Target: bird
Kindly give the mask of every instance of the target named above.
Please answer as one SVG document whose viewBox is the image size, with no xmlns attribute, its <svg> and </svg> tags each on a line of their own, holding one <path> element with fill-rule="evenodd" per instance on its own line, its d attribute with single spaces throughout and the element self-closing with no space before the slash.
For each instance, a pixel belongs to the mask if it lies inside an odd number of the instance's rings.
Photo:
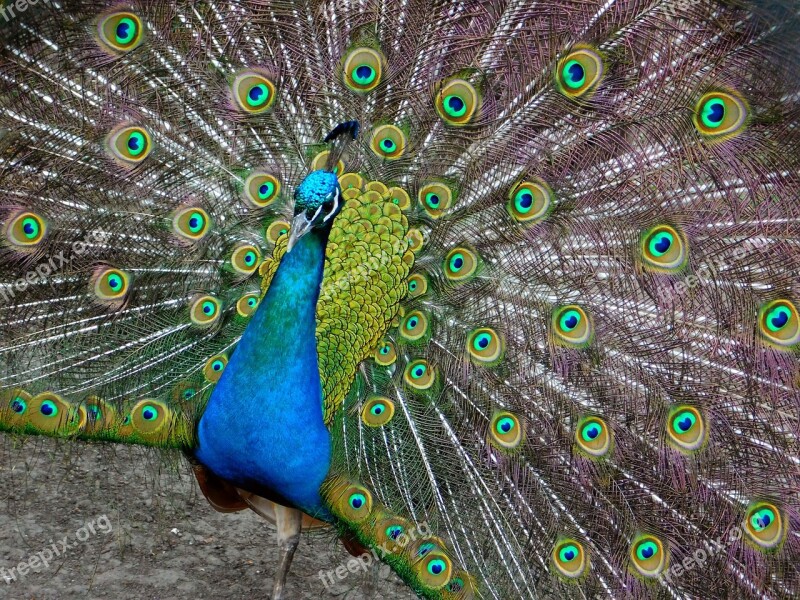
<svg viewBox="0 0 800 600">
<path fill-rule="evenodd" d="M 131 444 L 183 451 L 208 501 L 221 512 L 251 508 L 278 526 L 280 563 L 271 597 L 281 599 L 301 530 L 325 527 L 355 553 L 374 552 L 421 598 L 444 600 L 538 598 L 786 598 L 800 596 L 800 314 L 800 58 L 796 46 L 800 13 L 796 3 L 701 0 L 489 0 L 264 0 L 52 1 L 5 3 L 0 36 L 0 428 L 13 436 L 47 435 L 85 443 Z"/>
</svg>

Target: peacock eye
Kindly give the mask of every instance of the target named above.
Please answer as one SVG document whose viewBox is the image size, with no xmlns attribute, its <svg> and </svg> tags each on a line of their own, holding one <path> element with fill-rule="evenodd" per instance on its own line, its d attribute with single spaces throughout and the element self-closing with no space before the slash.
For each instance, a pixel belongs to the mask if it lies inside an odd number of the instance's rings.
<svg viewBox="0 0 800 600">
<path fill-rule="evenodd" d="M 783 541 L 787 531 L 780 511 L 776 505 L 764 502 L 759 502 L 749 507 L 744 525 L 744 529 L 750 540 L 756 543 L 760 548 L 769 550 L 778 547 Z"/>
<path fill-rule="evenodd" d="M 693 120 L 695 126 L 700 133 L 710 139 L 718 139 L 730 137 L 742 132 L 745 128 L 748 117 L 748 110 L 745 101 L 736 94 L 718 91 L 705 94 L 697 103 Z"/>
<path fill-rule="evenodd" d="M 249 71 L 239 74 L 235 79 L 232 88 L 234 98 L 239 107 L 246 112 L 251 114 L 264 112 L 271 107 L 275 99 L 276 92 L 274 83 L 266 77 L 256 72 Z"/>
<path fill-rule="evenodd" d="M 36 245 L 43 240 L 46 230 L 46 223 L 41 217 L 34 213 L 28 212 L 24 212 L 11 219 L 6 226 L 6 237 L 9 242 L 14 245 L 23 248 L 28 248 Z"/>
<path fill-rule="evenodd" d="M 395 409 L 394 403 L 390 399 L 383 397 L 376 396 L 369 399 L 364 406 L 361 414 L 363 422 L 370 427 L 378 427 L 386 424 L 391 421 L 394 415 Z"/>
<path fill-rule="evenodd" d="M 122 299 L 128 291 L 130 278 L 126 272 L 117 269 L 107 268 L 99 271 L 95 276 L 95 280 L 93 288 L 95 294 L 100 301 L 113 301 Z"/>
<path fill-rule="evenodd" d="M 132 13 L 126 12 L 119 12 L 107 16 L 98 23 L 98 34 L 103 45 L 110 50 L 121 53 L 126 52 L 136 47 L 142 40 L 143 26 L 138 16 Z"/>
<path fill-rule="evenodd" d="M 439 218 L 450 206 L 453 202 L 453 192 L 450 187 L 442 183 L 435 182 L 424 185 L 420 190 L 418 196 L 419 201 L 422 207 L 429 216 L 435 219 Z"/>
<path fill-rule="evenodd" d="M 381 80 L 384 60 L 383 56 L 373 49 L 361 47 L 355 49 L 348 53 L 344 60 L 344 83 L 352 90 L 358 92 L 368 92 L 378 86 Z"/>
<path fill-rule="evenodd" d="M 405 151 L 407 143 L 406 136 L 404 132 L 396 126 L 387 124 L 376 127 L 373 131 L 370 144 L 373 151 L 379 157 L 389 160 L 394 160 L 402 156 Z"/>
<path fill-rule="evenodd" d="M 779 348 L 790 348 L 797 345 L 800 340 L 800 316 L 794 304 L 786 299 L 777 299 L 761 307 L 759 314 L 759 327 L 761 335 L 773 345 Z"/>
<path fill-rule="evenodd" d="M 582 545 L 579 541 L 567 538 L 556 544 L 551 555 L 558 574 L 568 579 L 577 579 L 586 573 L 589 567 L 589 562 Z"/>
<path fill-rule="evenodd" d="M 577 425 L 575 438 L 578 448 L 590 457 L 597 458 L 601 457 L 607 454 L 611 447 L 612 439 L 612 433 L 603 420 L 597 417 L 590 416 L 581 419 Z"/>
<path fill-rule="evenodd" d="M 672 408 L 669 415 L 667 428 L 668 440 L 676 449 L 686 452 L 695 451 L 703 445 L 707 436 L 707 425 L 700 411 L 689 405 L 679 405 Z"/>
<path fill-rule="evenodd" d="M 647 269 L 667 273 L 672 273 L 680 270 L 686 265 L 688 257 L 688 246 L 677 229 L 668 225 L 660 225 L 642 233 L 641 249 L 644 265 Z"/>
<path fill-rule="evenodd" d="M 130 126 L 123 126 L 111 132 L 107 140 L 107 147 L 113 156 L 127 165 L 133 165 L 141 162 L 150 154 L 152 147 L 150 134 L 147 130 L 139 126 L 134 125 Z"/>
<path fill-rule="evenodd" d="M 558 342 L 575 347 L 580 347 L 589 343 L 593 334 L 593 327 L 585 311 L 580 307 L 576 305 L 570 305 L 556 310 L 553 315 L 553 332 Z"/>
<path fill-rule="evenodd" d="M 221 315 L 221 304 L 219 300 L 214 297 L 209 295 L 205 295 L 197 298 L 190 306 L 190 314 L 191 320 L 195 325 L 204 326 L 208 326 L 216 322 Z"/>
<path fill-rule="evenodd" d="M 480 97 L 475 88 L 467 81 L 460 79 L 452 79 L 444 85 L 435 97 L 435 107 L 440 117 L 448 124 L 458 126 L 464 125 L 470 122 L 476 113 L 480 103 Z"/>
<path fill-rule="evenodd" d="M 663 570 L 667 562 L 665 543 L 653 536 L 648 535 L 642 537 L 633 544 L 630 556 L 632 560 L 632 564 L 639 574 L 645 577 L 657 577 Z"/>
<path fill-rule="evenodd" d="M 604 72 L 604 66 L 603 61 L 599 54 L 590 48 L 580 48 L 570 53 L 559 63 L 556 80 L 561 93 L 570 98 L 578 98 L 588 93 L 596 86 L 603 76 Z"/>
<path fill-rule="evenodd" d="M 489 441 L 492 445 L 501 450 L 511 451 L 519 447 L 524 440 L 524 430 L 518 417 L 512 413 L 506 411 L 496 412 L 492 419 L 489 434 Z"/>
</svg>

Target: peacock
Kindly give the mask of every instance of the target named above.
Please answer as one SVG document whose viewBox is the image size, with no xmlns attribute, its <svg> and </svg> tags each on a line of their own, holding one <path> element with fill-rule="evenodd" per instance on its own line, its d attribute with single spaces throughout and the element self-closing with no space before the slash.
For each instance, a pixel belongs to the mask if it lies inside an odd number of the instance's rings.
<svg viewBox="0 0 800 600">
<path fill-rule="evenodd" d="M 375 552 L 419 597 L 438 600 L 541 598 L 787 598 L 800 596 L 800 131 L 800 7 L 794 2 L 721 0 L 454 0 L 122 0 L 22 0 L 0 8 L 0 428 L 14 436 L 41 434 L 81 442 L 126 443 L 184 452 L 209 503 L 222 512 L 251 508 L 278 525 L 280 564 L 271 598 L 280 599 L 302 529 L 327 528 L 355 554 Z"/>
</svg>

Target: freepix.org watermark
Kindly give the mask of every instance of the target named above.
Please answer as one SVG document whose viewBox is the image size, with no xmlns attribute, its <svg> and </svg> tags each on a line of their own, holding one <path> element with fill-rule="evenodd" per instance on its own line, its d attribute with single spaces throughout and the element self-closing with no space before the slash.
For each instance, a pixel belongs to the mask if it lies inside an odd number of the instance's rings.
<svg viewBox="0 0 800 600">
<path fill-rule="evenodd" d="M 35 6 L 41 3 L 49 5 L 51 0 L 17 0 L 10 2 L 7 4 L 1 0 L 0 1 L 0 15 L 2 15 L 6 22 L 8 22 L 19 14 L 24 12 L 31 6 Z"/>
<path fill-rule="evenodd" d="M 360 570 L 366 573 L 373 563 L 379 562 L 383 556 L 389 553 L 389 545 L 404 548 L 414 541 L 431 538 L 433 533 L 428 524 L 424 522 L 406 532 L 400 533 L 397 537 L 358 556 L 350 559 L 346 564 L 339 565 L 336 569 L 327 571 L 320 570 L 318 575 L 327 590 L 335 583 L 344 579 Z"/>
<path fill-rule="evenodd" d="M 65 536 L 60 540 L 54 541 L 50 539 L 50 545 L 11 568 L 0 568 L 0 578 L 10 585 L 27 575 L 31 571 L 37 572 L 49 567 L 52 561 L 63 556 L 72 548 L 76 547 L 98 533 L 107 534 L 113 530 L 112 524 L 106 515 L 102 515 L 86 523 L 71 536 Z"/>
<path fill-rule="evenodd" d="M 96 230 L 87 233 L 86 237 L 82 240 L 76 240 L 69 247 L 51 255 L 45 257 L 41 262 L 18 279 L 7 283 L 0 283 L 0 300 L 8 302 L 14 299 L 17 294 L 25 293 L 30 286 L 46 283 L 50 277 L 54 276 L 71 266 L 73 260 L 92 250 L 94 244 L 106 244 L 111 233 L 102 231 Z"/>
</svg>

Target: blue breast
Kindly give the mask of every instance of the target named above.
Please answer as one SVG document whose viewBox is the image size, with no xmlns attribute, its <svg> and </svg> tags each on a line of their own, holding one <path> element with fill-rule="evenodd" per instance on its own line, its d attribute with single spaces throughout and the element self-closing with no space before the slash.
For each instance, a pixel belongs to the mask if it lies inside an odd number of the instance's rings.
<svg viewBox="0 0 800 600">
<path fill-rule="evenodd" d="M 216 474 L 238 486 L 256 493 L 269 491 L 308 513 L 323 519 L 330 516 L 322 504 L 319 489 L 330 468 L 331 444 L 330 435 L 323 421 L 321 384 L 319 375 L 316 342 L 316 309 L 324 263 L 325 239 L 313 231 L 300 239 L 290 253 L 285 255 L 268 291 L 244 333 L 211 397 L 198 426 L 199 446 L 195 456 Z"/>
</svg>

